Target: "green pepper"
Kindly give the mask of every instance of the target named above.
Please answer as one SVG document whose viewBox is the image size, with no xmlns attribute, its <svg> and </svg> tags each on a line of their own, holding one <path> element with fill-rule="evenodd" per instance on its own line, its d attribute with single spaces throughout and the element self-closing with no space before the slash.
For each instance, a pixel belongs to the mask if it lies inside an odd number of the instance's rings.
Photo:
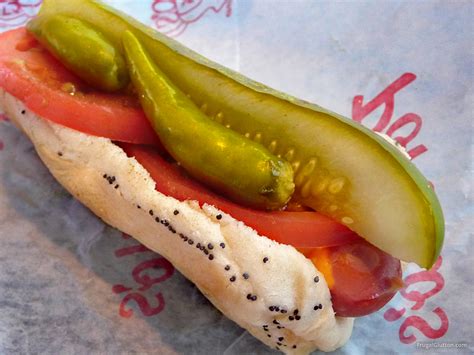
<svg viewBox="0 0 474 355">
<path fill-rule="evenodd" d="M 39 41 L 43 45 L 69 69 L 90 85 L 99 89 L 111 92 L 120 90 L 128 84 L 128 76 L 125 62 L 120 52 L 102 33 L 86 22 L 75 18 L 60 15 L 50 17 L 41 23 L 33 21 L 29 23 L 28 30 L 32 32 Z"/>
<path fill-rule="evenodd" d="M 91 0 L 45 0 L 39 16 L 35 21 L 42 21 L 50 15 L 65 14 L 89 21 L 100 28 L 116 45 L 120 45 L 124 31 L 131 30 L 143 44 L 153 60 L 176 86 L 190 97 L 195 104 L 206 108 L 207 116 L 267 146 L 269 150 L 291 162 L 295 175 L 295 199 L 343 223 L 379 248 L 402 260 L 415 262 L 424 267 L 430 267 L 436 260 L 440 252 L 444 237 L 444 217 L 438 200 L 431 186 L 416 167 L 399 152 L 397 148 L 366 128 L 350 120 L 319 107 L 278 92 L 208 60 L 161 34 L 146 27 L 135 20 L 97 1 Z"/>
<path fill-rule="evenodd" d="M 172 83 L 152 61 L 138 40 L 130 31 L 124 33 L 123 42 L 130 74 L 133 83 L 139 95 L 145 113 L 168 152 L 194 177 L 238 201 L 253 207 L 265 209 L 278 209 L 286 204 L 294 191 L 293 172 L 289 163 L 271 154 L 266 148 L 211 120 L 183 93 Z"/>
</svg>

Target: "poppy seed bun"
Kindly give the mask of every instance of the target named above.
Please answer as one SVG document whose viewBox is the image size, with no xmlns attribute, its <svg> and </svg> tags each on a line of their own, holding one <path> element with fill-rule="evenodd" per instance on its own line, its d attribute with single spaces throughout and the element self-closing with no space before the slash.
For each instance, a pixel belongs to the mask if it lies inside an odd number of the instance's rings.
<svg viewBox="0 0 474 355">
<path fill-rule="evenodd" d="M 181 202 L 155 190 L 155 183 L 145 169 L 133 158 L 129 158 L 122 149 L 108 139 L 85 134 L 40 118 L 26 108 L 22 102 L 0 89 L 0 105 L 8 116 L 32 141 L 39 156 L 55 177 L 67 190 L 107 223 L 132 236 L 147 247 L 163 255 L 186 277 L 194 283 L 221 312 L 269 346 L 287 353 L 304 354 L 316 349 L 331 351 L 343 345 L 349 339 L 354 319 L 335 317 L 331 303 L 329 290 L 322 274 L 317 271 L 313 263 L 291 246 L 280 244 L 258 234 L 252 229 L 212 206 L 206 204 L 201 208 L 196 201 Z"/>
</svg>

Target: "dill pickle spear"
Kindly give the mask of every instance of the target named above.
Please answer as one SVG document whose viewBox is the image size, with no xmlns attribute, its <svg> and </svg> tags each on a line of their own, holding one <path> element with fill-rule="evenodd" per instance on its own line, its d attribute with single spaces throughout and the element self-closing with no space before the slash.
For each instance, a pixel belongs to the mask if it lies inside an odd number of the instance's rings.
<svg viewBox="0 0 474 355">
<path fill-rule="evenodd" d="M 438 198 L 422 173 L 391 144 L 361 125 L 316 105 L 307 103 L 253 81 L 235 72 L 210 61 L 173 40 L 151 29 L 128 16 L 96 0 L 44 0 L 40 13 L 33 21 L 43 22 L 49 15 L 66 14 L 93 23 L 111 39 L 116 45 L 120 45 L 124 30 L 132 31 L 144 45 L 151 57 L 180 90 L 190 95 L 194 103 L 204 108 L 208 116 L 238 132 L 264 144 L 271 151 L 286 158 L 293 166 L 295 177 L 295 199 L 346 225 L 377 247 L 404 261 L 412 261 L 427 269 L 432 266 L 440 253 L 444 238 L 444 217 Z"/>
<path fill-rule="evenodd" d="M 89 24 L 81 20 L 65 16 L 58 15 L 50 17 L 39 26 L 37 22 L 31 22 L 27 28 L 39 41 L 43 45 L 69 69 L 91 86 L 105 91 L 112 92 L 117 91 L 125 87 L 128 83 L 128 74 L 124 59 L 122 55 L 106 37 Z"/>
<path fill-rule="evenodd" d="M 192 175 L 204 183 L 249 206 L 264 209 L 278 209 L 286 204 L 294 191 L 293 172 L 290 164 L 270 153 L 266 148 L 211 120 L 200 111 L 198 107 L 168 79 L 152 61 L 138 40 L 130 31 L 124 33 L 123 41 L 131 79 L 139 94 L 144 111 L 168 152 Z"/>
</svg>

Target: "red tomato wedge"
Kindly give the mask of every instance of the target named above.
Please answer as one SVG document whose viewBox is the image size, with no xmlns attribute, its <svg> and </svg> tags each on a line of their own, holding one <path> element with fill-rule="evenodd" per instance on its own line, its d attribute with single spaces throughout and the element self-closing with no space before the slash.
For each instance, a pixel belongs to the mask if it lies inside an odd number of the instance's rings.
<svg viewBox="0 0 474 355">
<path fill-rule="evenodd" d="M 391 300 L 396 293 L 403 285 L 400 261 L 396 259 L 360 238 L 357 242 L 331 247 L 314 249 L 309 256 L 320 272 L 324 275 L 331 293 L 333 308 L 338 316 L 349 317 L 358 317 L 370 314 L 378 310 Z"/>
<path fill-rule="evenodd" d="M 146 169 L 157 184 L 157 189 L 164 194 L 182 201 L 187 200 L 194 200 L 213 205 L 256 230 L 260 234 L 268 237 L 278 242 L 304 248 L 331 246 L 354 242 L 362 238 L 345 226 L 338 223 L 327 217 L 315 212 L 298 212 L 276 211 L 271 212 L 249 209 L 232 202 L 214 193 L 196 181 L 190 178 L 177 166 L 166 161 L 156 150 L 146 147 L 128 144 L 120 144 L 129 157 L 134 157 Z"/>
<path fill-rule="evenodd" d="M 142 144 L 158 144 L 159 141 L 143 112 L 138 101 L 128 95 L 102 93 L 87 87 L 75 76 L 68 71 L 62 64 L 41 48 L 36 40 L 23 28 L 6 32 L 0 35 L 0 87 L 23 102 L 29 109 L 42 117 L 68 127 L 91 135 L 107 137 L 113 140 Z"/>
</svg>

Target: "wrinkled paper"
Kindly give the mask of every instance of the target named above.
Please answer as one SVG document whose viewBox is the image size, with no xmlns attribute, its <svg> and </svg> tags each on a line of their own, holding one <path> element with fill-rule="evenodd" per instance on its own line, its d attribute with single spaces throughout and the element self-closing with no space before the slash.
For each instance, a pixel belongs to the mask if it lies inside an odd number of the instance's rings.
<svg viewBox="0 0 474 355">
<path fill-rule="evenodd" d="M 404 275 L 406 288 L 379 312 L 357 320 L 351 340 L 335 353 L 342 354 L 388 353 L 473 353 L 473 252 L 472 248 L 473 212 L 472 194 L 473 34 L 473 3 L 468 1 L 411 1 L 349 2 L 289 0 L 109 0 L 112 4 L 142 21 L 168 34 L 202 54 L 263 83 L 341 113 L 396 139 L 405 146 L 417 165 L 434 185 L 442 204 L 446 220 L 446 240 L 440 259 L 430 272 L 409 264 Z M 2 115 L 0 139 L 0 354 L 96 354 L 129 353 L 152 354 L 264 354 L 273 352 L 221 314 L 161 256 L 149 251 L 127 236 L 103 223 L 62 188 L 42 164 L 29 141 Z M 22 25 L 38 11 L 39 0 L 0 0 L 0 32 Z"/>
</svg>

